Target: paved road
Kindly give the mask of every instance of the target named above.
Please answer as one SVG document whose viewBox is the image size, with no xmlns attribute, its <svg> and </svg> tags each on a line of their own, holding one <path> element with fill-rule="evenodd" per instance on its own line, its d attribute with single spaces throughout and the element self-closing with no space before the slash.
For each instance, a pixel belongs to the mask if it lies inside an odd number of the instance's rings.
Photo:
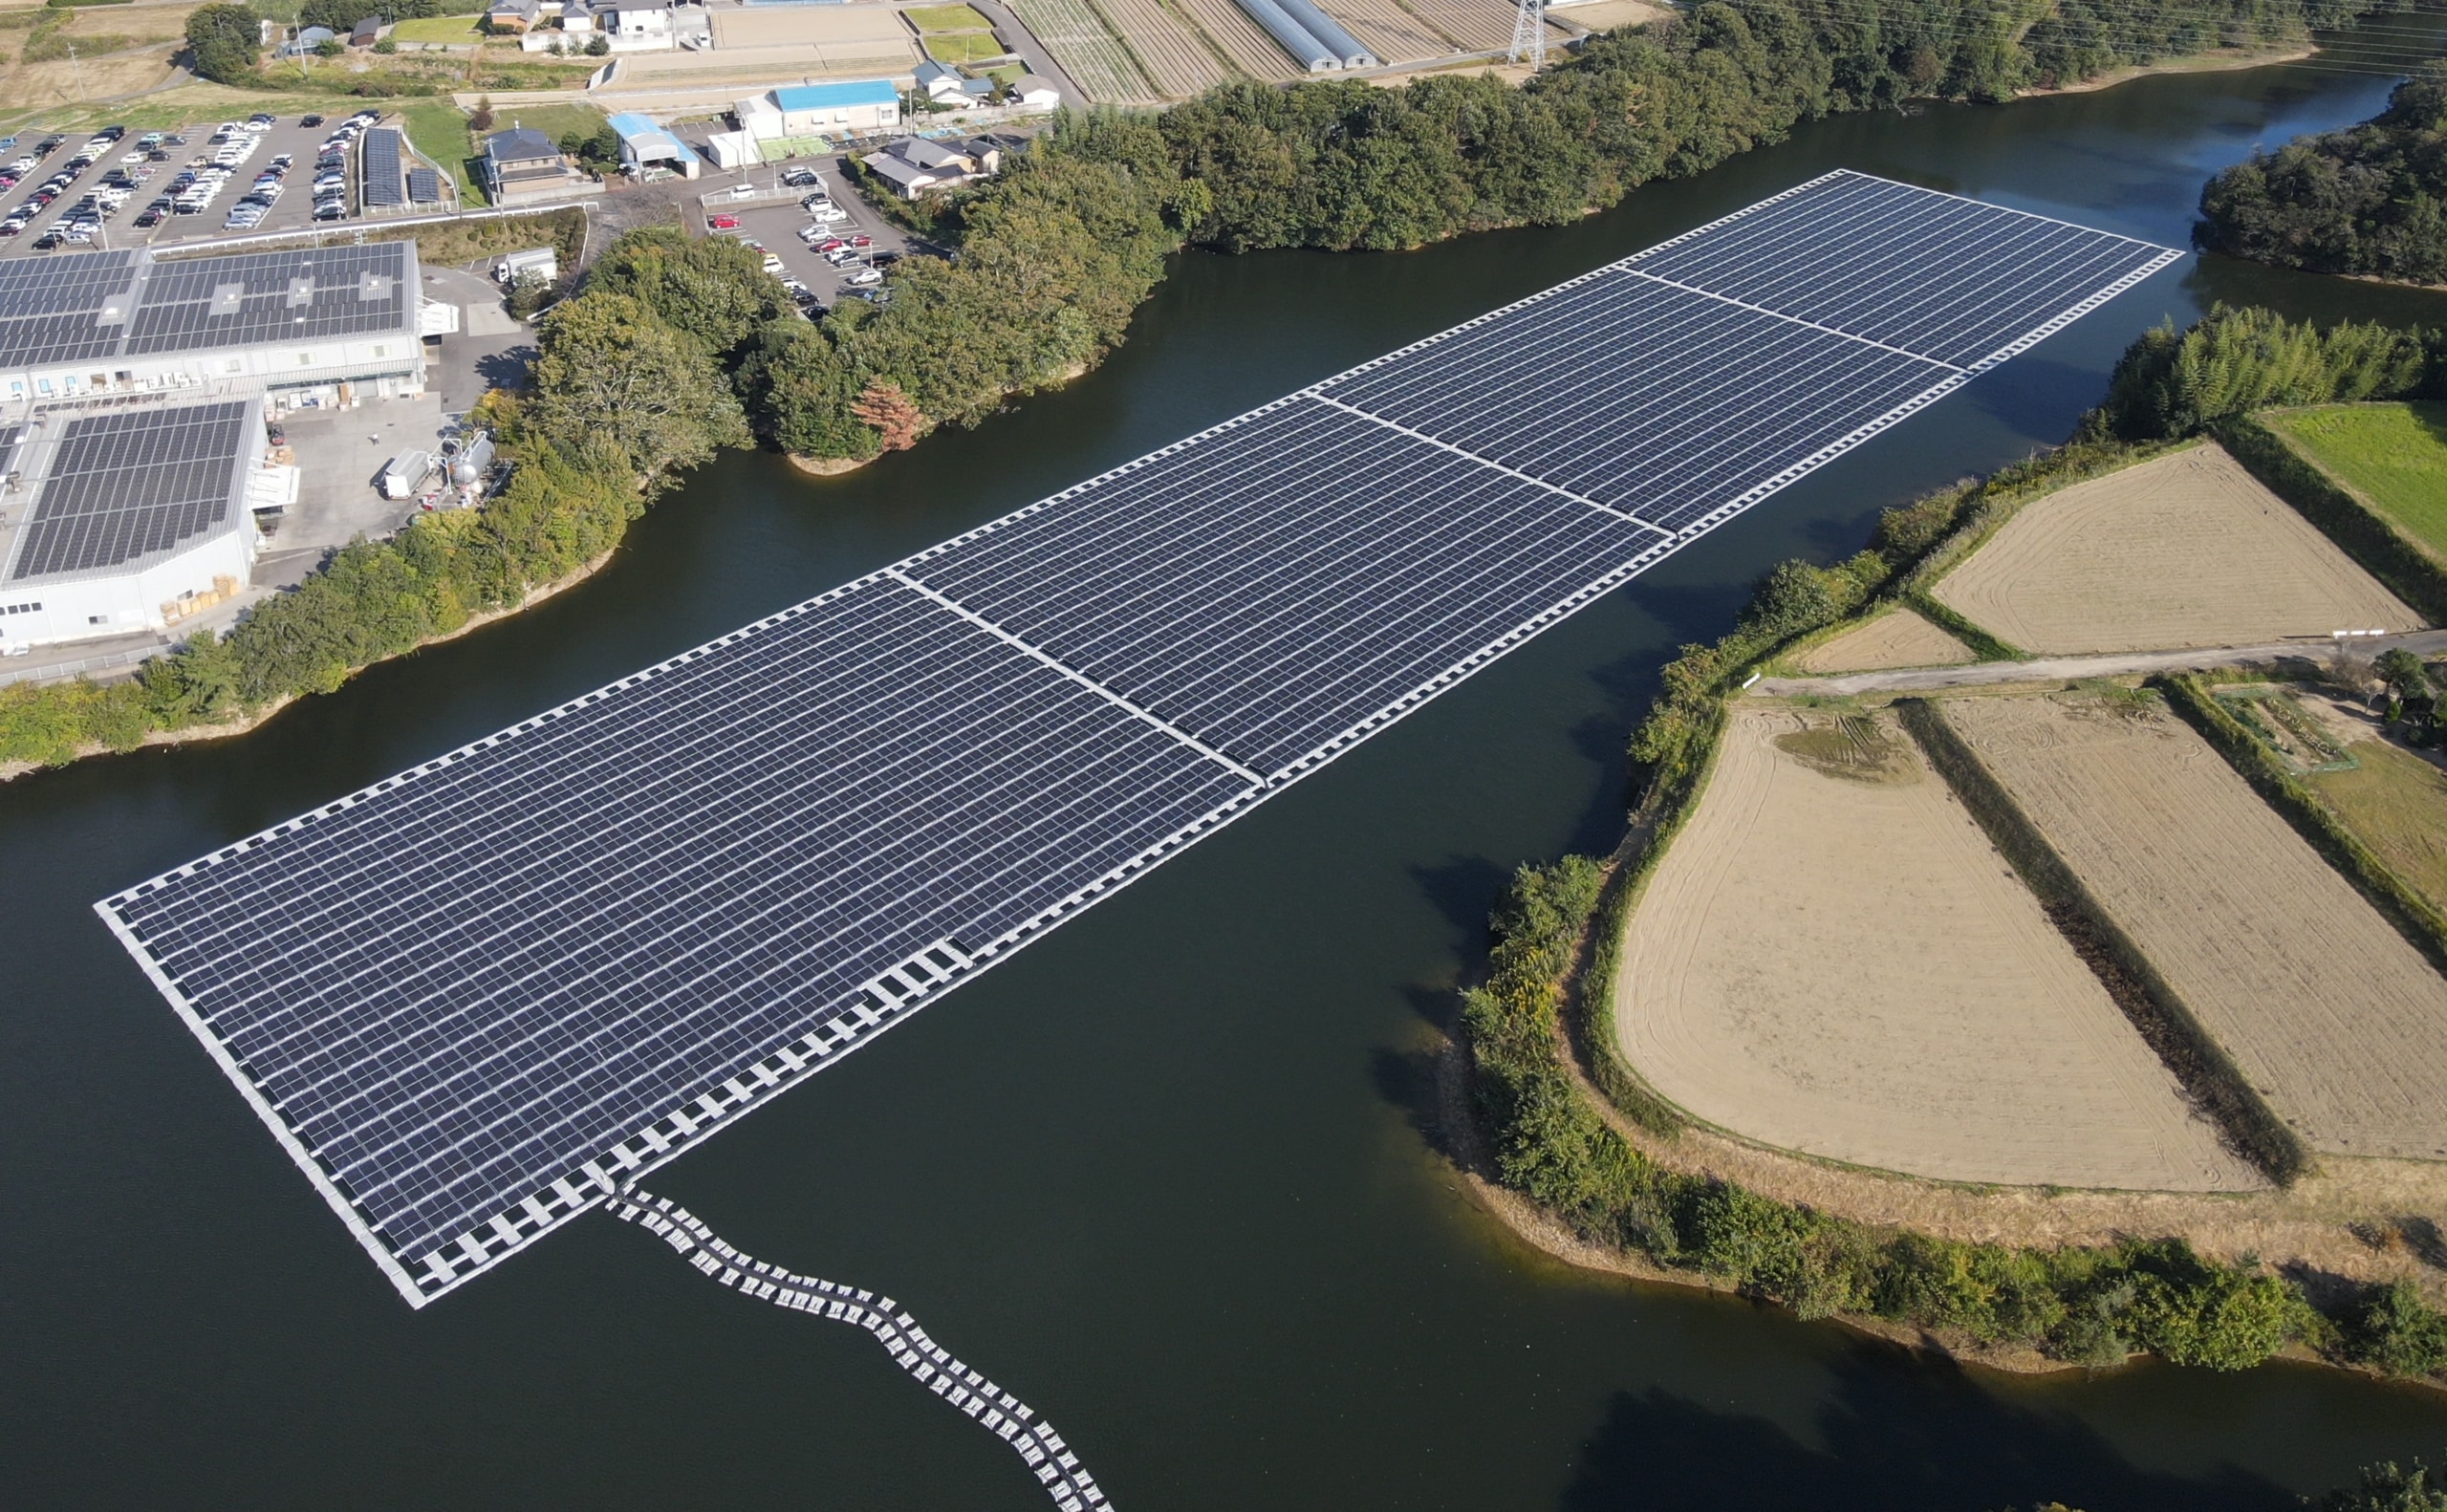
<svg viewBox="0 0 2447 1512">
<path fill-rule="evenodd" d="M 2293 659 L 2325 659 L 2343 647 L 2365 659 L 2399 645 L 2425 656 L 2447 654 L 2447 631 L 2435 630 L 2382 637 L 2359 637 L 2345 641 L 2312 637 L 2250 645 L 2049 658 L 1933 668 L 1819 677 L 1763 679 L 1746 689 L 1752 695 L 1768 697 L 1800 695 L 1848 696 L 1871 692 L 1915 692 L 2006 682 L 2062 680 L 2211 668 Z"/>
</svg>

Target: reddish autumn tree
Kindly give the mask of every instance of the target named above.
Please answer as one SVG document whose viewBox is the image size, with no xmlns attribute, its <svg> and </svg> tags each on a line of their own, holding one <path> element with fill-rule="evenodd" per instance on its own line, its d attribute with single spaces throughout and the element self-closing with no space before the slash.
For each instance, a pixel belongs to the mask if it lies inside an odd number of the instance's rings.
<svg viewBox="0 0 2447 1512">
<path fill-rule="evenodd" d="M 855 417 L 879 432 L 879 444 L 883 450 L 908 449 L 922 432 L 926 418 L 897 383 L 879 379 L 871 381 L 851 407 Z"/>
</svg>

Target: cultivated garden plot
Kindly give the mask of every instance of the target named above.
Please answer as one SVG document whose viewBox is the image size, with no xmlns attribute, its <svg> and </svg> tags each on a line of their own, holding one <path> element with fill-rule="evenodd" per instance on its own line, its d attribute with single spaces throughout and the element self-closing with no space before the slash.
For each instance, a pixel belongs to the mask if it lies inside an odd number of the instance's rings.
<svg viewBox="0 0 2447 1512">
<path fill-rule="evenodd" d="M 1102 9 L 1120 32 L 1128 47 L 1161 92 L 1170 97 L 1188 97 L 1231 77 L 1220 58 L 1196 31 L 1158 0 L 1099 0 Z"/>
<path fill-rule="evenodd" d="M 2204 443 L 2049 494 L 2026 506 L 1934 589 L 1938 600 L 2008 643 L 2038 653 L 2089 653 L 2258 643 L 2350 629 L 2417 629 L 2420 619 L 2218 446 Z"/>
<path fill-rule="evenodd" d="M 1737 710 L 1700 806 L 1635 903 L 1628 928 L 1613 1013 L 1621 1053 L 1657 1091 L 1696 1116 L 1764 1143 L 1914 1175 L 1967 1181 L 2190 1191 L 2241 1190 L 2264 1184 L 2188 1107 L 2176 1082 L 1917 750 L 1886 714 L 1824 715 L 1772 705 Z"/>
<path fill-rule="evenodd" d="M 2151 699 L 2066 696 L 1949 700 L 1942 713 L 2274 1109 L 2315 1148 L 2334 1154 L 2447 1157 L 2447 982 L 2195 733 Z"/>
<path fill-rule="evenodd" d="M 1107 25 L 1085 0 L 1015 0 L 1012 7 L 1031 32 L 1050 51 L 1072 79 L 1096 103 L 1147 103 L 1161 97 Z"/>
<path fill-rule="evenodd" d="M 1449 41 L 1421 23 L 1397 0 L 1321 0 L 1321 9 L 1344 26 L 1387 63 L 1431 58 L 1453 51 Z"/>
<path fill-rule="evenodd" d="M 1896 608 L 1806 650 L 1791 659 L 1794 667 L 1802 672 L 1824 675 L 1967 664 L 1979 659 L 1971 649 L 1952 635 L 1907 608 Z"/>
<path fill-rule="evenodd" d="M 1497 51 L 1508 48 L 1517 16 L 1517 7 L 1500 0 L 1412 0 L 1407 7 L 1433 30 L 1452 38 L 1457 49 L 1467 52 Z"/>
</svg>

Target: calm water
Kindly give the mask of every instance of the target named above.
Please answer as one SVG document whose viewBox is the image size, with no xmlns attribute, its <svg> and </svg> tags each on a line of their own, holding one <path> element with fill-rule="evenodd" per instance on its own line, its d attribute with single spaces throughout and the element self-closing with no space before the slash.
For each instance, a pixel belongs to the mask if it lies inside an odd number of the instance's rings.
<svg viewBox="0 0 2447 1512">
<path fill-rule="evenodd" d="M 1611 844 L 1619 819 L 1622 740 L 1672 646 L 1722 632 L 1752 577 L 1782 556 L 1857 549 L 1879 507 L 2061 438 L 2133 333 L 2220 299 L 2447 323 L 2447 300 L 2189 262 L 1674 560 L 681 1162 L 655 1183 L 758 1254 L 900 1296 L 939 1337 L 1055 1419 L 1125 1508 L 1992 1508 L 2058 1497 L 2090 1509 L 2283 1507 L 2366 1459 L 2447 1448 L 2447 1398 L 2286 1366 L 2231 1377 L 2149 1367 L 2081 1384 L 1975 1377 L 1761 1308 L 1569 1273 L 1514 1244 L 1453 1191 L 1419 1134 L 1423 1045 L 1474 961 L 1498 878 L 1520 860 Z M 595 581 L 505 626 L 376 671 L 235 744 L 97 762 L 0 788 L 0 1503 L 12 1506 L 1010 1508 L 1044 1504 L 1009 1453 L 900 1375 L 864 1335 L 751 1306 L 690 1274 L 644 1234 L 592 1217 L 423 1314 L 403 1307 L 88 912 L 87 901 L 1332 371 L 1842 164 L 2180 244 L 2203 176 L 2254 146 L 2372 114 L 2385 79 L 2285 68 L 2141 82 L 2094 97 L 1836 121 L 1572 229 L 1491 235 L 1407 256 L 1185 258 L 1115 361 L 1076 387 L 838 482 L 811 484 L 763 457 L 729 458 L 665 503 Z"/>
</svg>

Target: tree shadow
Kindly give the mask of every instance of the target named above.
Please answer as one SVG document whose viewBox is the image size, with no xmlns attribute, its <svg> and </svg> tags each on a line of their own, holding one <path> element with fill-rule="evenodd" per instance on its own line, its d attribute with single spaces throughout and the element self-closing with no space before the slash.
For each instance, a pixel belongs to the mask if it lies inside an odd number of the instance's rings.
<svg viewBox="0 0 2447 1512">
<path fill-rule="evenodd" d="M 1457 946 L 1474 959 L 1483 958 L 1488 944 L 1487 919 L 1512 873 L 1487 857 L 1454 855 L 1436 865 L 1414 865 L 1408 868 L 1422 893 L 1458 935 Z"/>
<path fill-rule="evenodd" d="M 1718 1412 L 1662 1390 L 1618 1393 L 1581 1451 L 1577 1468 L 1559 1503 L 1559 1512 L 1678 1512 L 1687 1509 L 1739 1507 L 1745 1512 L 1876 1512 L 1907 1507 L 1969 1512 L 2059 1501 L 2099 1512 L 2142 1508 L 2152 1512 L 2236 1512 L 2296 1506 L 2296 1499 L 2275 1483 L 2230 1467 L 2196 1480 L 2139 1469 L 2090 1426 L 2060 1414 L 2020 1407 L 1981 1389 L 1945 1361 L 1900 1357 L 1898 1350 L 1863 1343 L 1833 1363 L 1834 1387 L 1816 1425 L 1822 1447 L 1811 1447 L 1767 1418 Z"/>
<path fill-rule="evenodd" d="M 523 344 L 479 356 L 474 365 L 478 377 L 490 388 L 515 391 L 525 386 L 531 367 L 540 355 L 537 347 L 532 344 Z"/>
<path fill-rule="evenodd" d="M 2411 404 L 2409 408 L 2418 425 L 2423 429 L 2434 443 L 2447 448 L 2447 401 L 2422 401 Z"/>
</svg>

